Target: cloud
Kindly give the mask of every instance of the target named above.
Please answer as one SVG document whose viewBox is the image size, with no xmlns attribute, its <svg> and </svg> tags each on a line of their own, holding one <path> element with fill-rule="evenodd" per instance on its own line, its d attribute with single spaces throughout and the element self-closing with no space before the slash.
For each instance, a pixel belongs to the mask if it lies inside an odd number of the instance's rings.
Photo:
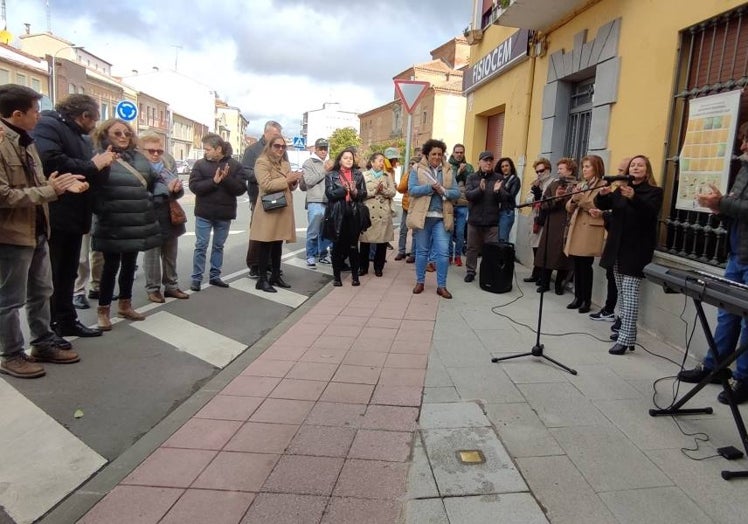
<svg viewBox="0 0 748 524">
<path fill-rule="evenodd" d="M 112 63 L 115 74 L 129 75 L 133 69 L 146 73 L 154 66 L 173 69 L 176 61 L 179 72 L 208 84 L 232 105 L 240 107 L 251 120 L 250 130 L 257 134 L 267 118 L 279 120 L 289 133 L 298 133 L 303 112 L 320 108 L 324 102 L 339 102 L 345 110 L 362 112 L 386 103 L 393 96 L 392 77 L 415 63 L 430 60 L 429 51 L 457 35 L 470 20 L 472 5 L 468 0 L 434 0 L 427 2 L 404 2 L 397 0 L 226 0 L 215 2 L 170 0 L 117 2 L 81 2 L 77 0 L 50 0 L 52 7 L 52 31 Z M 43 0 L 8 5 L 8 28 L 16 35 L 23 33 L 23 22 L 31 22 L 33 32 L 46 31 L 46 16 Z"/>
</svg>

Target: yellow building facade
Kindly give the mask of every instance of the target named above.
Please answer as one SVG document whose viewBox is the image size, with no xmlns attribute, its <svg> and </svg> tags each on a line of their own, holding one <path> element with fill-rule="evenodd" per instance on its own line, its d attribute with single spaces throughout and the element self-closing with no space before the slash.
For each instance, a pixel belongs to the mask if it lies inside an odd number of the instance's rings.
<svg viewBox="0 0 748 524">
<path fill-rule="evenodd" d="M 650 158 L 658 183 L 666 189 L 659 229 L 659 244 L 654 261 L 721 273 L 725 263 L 726 227 L 714 215 L 675 208 L 679 177 L 678 156 L 682 143 L 690 100 L 748 86 L 748 4 L 737 0 L 554 0 L 512 0 L 503 9 L 500 2 L 474 0 L 475 18 L 466 32 L 471 48 L 469 67 L 465 70 L 463 87 L 466 97 L 465 141 L 469 161 L 474 162 L 480 150 L 513 158 L 523 178 L 522 201 L 535 177 L 532 162 L 541 156 L 550 159 L 553 165 L 561 158 L 597 154 L 605 160 L 607 174 L 615 174 L 620 159 L 642 153 Z M 529 240 L 531 225 L 527 211 L 518 215 L 514 233 L 518 258 L 526 265 L 533 263 Z M 605 298 L 604 273 L 598 271 L 593 295 L 598 304 Z M 661 291 L 652 287 L 643 291 L 652 296 L 652 312 L 662 313 Z M 739 121 L 748 121 L 748 96 L 741 95 Z M 651 327 L 667 336 L 676 334 L 666 322 Z M 733 176 L 738 166 L 733 162 Z"/>
</svg>

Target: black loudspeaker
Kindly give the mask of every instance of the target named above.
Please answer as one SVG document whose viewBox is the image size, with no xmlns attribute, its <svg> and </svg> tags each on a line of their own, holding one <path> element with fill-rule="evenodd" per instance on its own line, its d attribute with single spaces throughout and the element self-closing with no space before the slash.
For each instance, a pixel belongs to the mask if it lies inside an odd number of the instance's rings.
<svg viewBox="0 0 748 524">
<path fill-rule="evenodd" d="M 482 260 L 480 265 L 479 284 L 482 289 L 494 293 L 505 293 L 511 291 L 514 271 L 515 251 L 513 243 L 485 243 L 482 248 Z"/>
</svg>

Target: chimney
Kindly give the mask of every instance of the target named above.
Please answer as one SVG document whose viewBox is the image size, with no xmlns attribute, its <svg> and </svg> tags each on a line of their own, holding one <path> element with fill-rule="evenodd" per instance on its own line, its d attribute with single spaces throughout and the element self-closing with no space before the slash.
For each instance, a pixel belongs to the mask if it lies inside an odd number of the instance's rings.
<svg viewBox="0 0 748 524">
<path fill-rule="evenodd" d="M 25 32 L 27 35 L 31 34 L 30 31 L 30 23 L 24 23 L 25 28 Z"/>
</svg>

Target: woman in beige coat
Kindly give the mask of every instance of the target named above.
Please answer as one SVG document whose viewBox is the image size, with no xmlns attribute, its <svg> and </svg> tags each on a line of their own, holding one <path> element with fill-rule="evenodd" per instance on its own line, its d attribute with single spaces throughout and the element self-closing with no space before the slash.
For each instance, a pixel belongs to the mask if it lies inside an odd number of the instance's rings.
<svg viewBox="0 0 748 524">
<path fill-rule="evenodd" d="M 361 234 L 360 239 L 359 257 L 360 269 L 359 274 L 364 275 L 368 274 L 370 245 L 375 244 L 376 248 L 374 260 L 374 270 L 377 277 L 382 277 L 386 255 L 387 243 L 394 240 L 394 230 L 392 216 L 392 198 L 397 194 L 393 179 L 384 172 L 384 154 L 375 152 L 370 159 L 371 169 L 363 173 L 367 191 L 367 197 L 364 202 L 370 212 L 371 226 Z"/>
<path fill-rule="evenodd" d="M 258 205 L 254 210 L 249 240 L 258 242 L 260 246 L 259 255 L 259 277 L 255 289 L 273 293 L 277 291 L 273 285 L 283 288 L 291 288 L 280 276 L 280 266 L 283 241 L 296 242 L 292 191 L 298 186 L 299 174 L 291 171 L 289 162 L 283 158 L 286 149 L 285 138 L 277 136 L 269 140 L 255 164 L 255 174 L 259 187 L 259 200 L 261 204 L 264 196 L 281 192 L 286 201 L 286 206 L 265 211 L 264 205 Z M 270 279 L 268 280 L 268 265 L 270 265 Z"/>
<path fill-rule="evenodd" d="M 582 174 L 583 180 L 575 187 L 573 196 L 566 202 L 566 209 L 571 215 L 564 252 L 572 261 L 574 269 L 574 286 L 575 298 L 566 308 L 571 309 L 578 309 L 578 313 L 586 313 L 590 311 L 593 277 L 592 265 L 595 257 L 602 254 L 605 233 L 604 222 L 602 211 L 596 208 L 594 200 L 600 190 L 605 184 L 602 180 L 605 170 L 602 158 L 596 155 L 589 155 L 582 158 Z"/>
</svg>

